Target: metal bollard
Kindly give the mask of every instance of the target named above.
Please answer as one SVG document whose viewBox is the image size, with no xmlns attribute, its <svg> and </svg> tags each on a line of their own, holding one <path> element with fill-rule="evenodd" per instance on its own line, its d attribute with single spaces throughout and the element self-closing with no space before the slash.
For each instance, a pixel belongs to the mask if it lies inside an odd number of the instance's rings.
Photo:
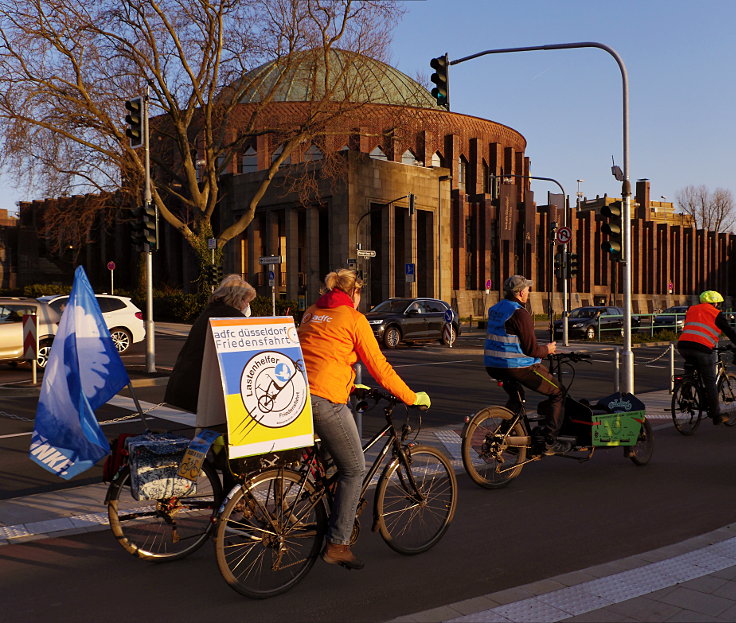
<svg viewBox="0 0 736 623">
<path fill-rule="evenodd" d="M 614 375 L 614 393 L 618 393 L 620 390 L 620 348 L 616 346 L 614 357 L 614 368 L 615 366 Z"/>
<path fill-rule="evenodd" d="M 670 378 L 669 391 L 671 395 L 674 391 L 674 376 L 675 372 L 674 368 L 675 362 L 675 345 L 671 342 L 670 347 Z"/>
</svg>

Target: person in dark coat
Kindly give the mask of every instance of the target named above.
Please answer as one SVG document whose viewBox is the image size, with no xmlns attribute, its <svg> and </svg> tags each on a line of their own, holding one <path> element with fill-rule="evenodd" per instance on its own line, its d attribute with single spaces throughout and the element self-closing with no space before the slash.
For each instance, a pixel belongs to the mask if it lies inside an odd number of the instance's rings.
<svg viewBox="0 0 736 623">
<path fill-rule="evenodd" d="M 209 319 L 216 317 L 247 317 L 251 315 L 250 302 L 257 296 L 254 288 L 237 274 L 230 274 L 224 278 L 218 287 L 213 293 L 207 306 L 193 324 L 188 337 L 178 356 L 167 385 L 164 399 L 166 403 L 190 412 L 196 412 L 205 342 L 209 328 Z"/>
</svg>

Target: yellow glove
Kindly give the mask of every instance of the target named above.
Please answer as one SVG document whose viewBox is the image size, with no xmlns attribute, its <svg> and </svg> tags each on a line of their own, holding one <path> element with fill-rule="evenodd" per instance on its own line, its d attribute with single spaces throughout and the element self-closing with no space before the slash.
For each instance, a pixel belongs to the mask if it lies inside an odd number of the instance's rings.
<svg viewBox="0 0 736 623">
<path fill-rule="evenodd" d="M 415 401 L 413 406 L 417 406 L 422 407 L 425 409 L 429 409 L 431 405 L 431 401 L 430 398 L 426 392 L 417 392 Z"/>
<path fill-rule="evenodd" d="M 371 388 L 368 386 L 361 384 L 355 384 L 354 386 L 354 390 L 357 389 L 369 391 Z"/>
</svg>

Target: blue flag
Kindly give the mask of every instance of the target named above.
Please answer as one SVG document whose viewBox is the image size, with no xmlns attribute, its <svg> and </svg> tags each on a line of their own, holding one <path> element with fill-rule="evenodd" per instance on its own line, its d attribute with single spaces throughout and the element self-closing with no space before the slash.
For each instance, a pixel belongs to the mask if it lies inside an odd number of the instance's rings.
<svg viewBox="0 0 736 623">
<path fill-rule="evenodd" d="M 110 335 L 86 274 L 81 266 L 76 269 L 72 291 L 62 315 L 44 374 L 29 453 L 31 459 L 49 471 L 67 480 L 88 469 L 110 452 L 110 446 L 96 418 L 95 410 L 112 398 L 120 389 L 129 383 L 129 377 Z"/>
</svg>

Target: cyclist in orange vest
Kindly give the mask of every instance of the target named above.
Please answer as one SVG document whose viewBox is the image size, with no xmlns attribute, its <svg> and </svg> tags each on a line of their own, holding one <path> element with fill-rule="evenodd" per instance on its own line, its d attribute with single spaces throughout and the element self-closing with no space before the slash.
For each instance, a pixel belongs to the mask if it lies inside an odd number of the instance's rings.
<svg viewBox="0 0 736 623">
<path fill-rule="evenodd" d="M 678 341 L 677 347 L 685 362 L 693 365 L 698 371 L 705 390 L 709 415 L 715 425 L 721 424 L 726 419 L 721 416 L 716 384 L 716 356 L 713 350 L 718 344 L 721 333 L 725 333 L 732 343 L 736 344 L 736 332 L 729 324 L 727 319 L 719 310 L 719 306 L 724 300 L 721 294 L 711 289 L 700 293 L 700 304 L 692 306 L 687 311 L 683 329 Z"/>
</svg>

